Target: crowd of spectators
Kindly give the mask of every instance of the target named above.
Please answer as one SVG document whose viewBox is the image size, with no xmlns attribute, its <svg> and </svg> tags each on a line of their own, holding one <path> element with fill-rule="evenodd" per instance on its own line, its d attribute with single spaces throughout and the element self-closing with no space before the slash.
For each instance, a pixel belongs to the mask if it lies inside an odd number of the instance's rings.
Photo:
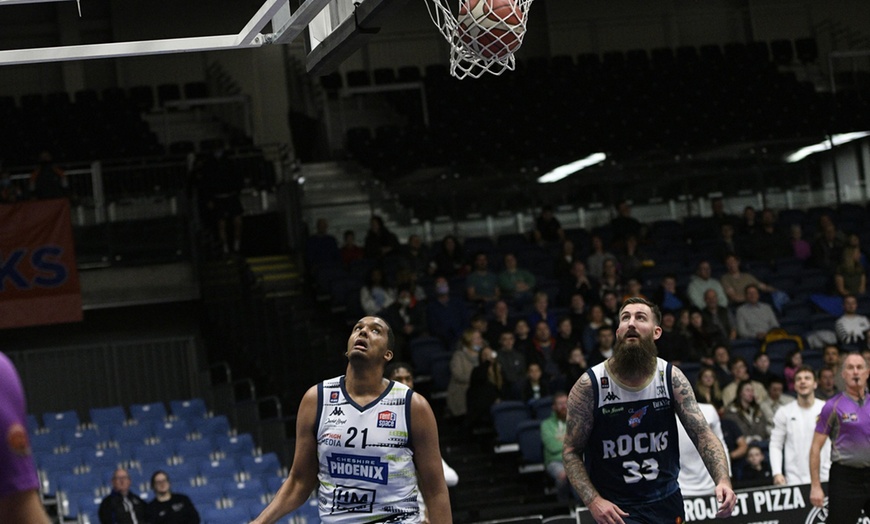
<svg viewBox="0 0 870 524">
<path fill-rule="evenodd" d="M 681 226 L 679 235 L 666 234 L 660 224 L 645 224 L 632 217 L 628 201 L 617 204 L 612 222 L 591 232 L 564 230 L 550 207 L 544 207 L 531 233 L 511 244 L 466 241 L 449 234 L 432 248 L 414 234 L 402 245 L 379 217 L 373 217 L 361 256 L 345 257 L 345 248 L 353 245 L 353 232 L 345 233 L 345 246 L 339 250 L 336 241 L 307 255 L 314 271 L 336 266 L 349 274 L 367 267 L 365 284 L 346 303 L 351 318 L 358 310 L 387 317 L 400 336 L 398 353 L 401 359 L 414 360 L 411 347 L 416 337 L 433 337 L 451 354 L 446 415 L 461 421 L 468 430 L 488 423 L 489 406 L 501 400 L 530 401 L 569 389 L 584 371 L 612 355 L 619 306 L 625 298 L 640 295 L 661 307 L 663 334 L 657 343 L 661 357 L 685 368 L 696 383 L 702 401 L 714 405 L 722 419 L 723 435 L 738 476 L 746 463 L 747 482 L 771 480 L 766 452 L 776 410 L 794 400 L 794 373 L 803 365 L 802 350 L 829 348 L 830 356 L 820 362 L 816 397 L 827 398 L 835 393 L 841 352 L 866 349 L 869 326 L 865 288 L 866 259 L 861 250 L 861 236 L 842 231 L 831 217 L 837 212 L 820 213 L 814 221 L 786 222 L 770 209 L 745 208 L 740 216 L 727 214 L 720 199 L 713 200 L 713 215 L 695 223 L 692 232 Z M 805 288 L 780 278 L 786 269 L 810 275 L 823 284 Z M 786 356 L 765 354 L 766 345 L 782 339 L 795 341 L 796 347 Z M 803 312 L 804 325 L 783 325 L 792 310 Z M 829 322 L 820 328 L 810 320 L 822 316 Z M 803 240 L 803 231 L 810 231 L 811 240 Z M 682 254 L 676 264 L 671 250 Z"/>
</svg>

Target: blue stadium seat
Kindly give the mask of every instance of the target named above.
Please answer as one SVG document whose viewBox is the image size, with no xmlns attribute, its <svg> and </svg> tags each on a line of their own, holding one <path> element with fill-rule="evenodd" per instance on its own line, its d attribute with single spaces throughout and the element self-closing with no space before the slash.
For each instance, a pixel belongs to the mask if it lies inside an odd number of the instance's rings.
<svg viewBox="0 0 870 524">
<path fill-rule="evenodd" d="M 753 339 L 745 339 L 739 338 L 732 341 L 730 353 L 732 357 L 740 356 L 744 358 L 750 366 L 756 353 L 760 350 L 760 341 Z"/>
<path fill-rule="evenodd" d="M 534 419 L 541 421 L 549 417 L 552 411 L 553 396 L 546 396 L 538 399 L 530 400 L 528 404 Z"/>
<path fill-rule="evenodd" d="M 29 435 L 35 435 L 40 428 L 39 421 L 35 414 L 28 413 L 26 417 L 27 421 L 27 430 Z"/>
<path fill-rule="evenodd" d="M 95 523 L 99 522 L 98 512 L 100 503 L 102 502 L 103 497 L 89 496 L 80 496 L 75 502 L 75 510 L 74 514 L 78 516 L 79 521 Z M 70 508 L 70 512 L 73 513 L 73 508 Z"/>
<path fill-rule="evenodd" d="M 283 484 L 285 480 L 285 478 L 278 476 L 268 476 L 266 479 L 266 485 L 268 493 L 273 494 L 277 493 Z"/>
<path fill-rule="evenodd" d="M 443 396 L 446 391 L 450 381 L 451 376 L 450 365 L 451 355 L 448 351 L 444 353 L 437 355 L 432 359 L 432 386 L 431 390 L 434 397 Z"/>
<path fill-rule="evenodd" d="M 146 420 L 162 422 L 166 417 L 167 413 L 164 404 L 161 402 L 133 404 L 130 407 L 130 414 L 131 418 L 141 422 Z"/>
<path fill-rule="evenodd" d="M 215 448 L 227 454 L 238 457 L 245 456 L 250 456 L 254 454 L 255 446 L 251 433 L 243 433 L 234 436 L 226 435 L 221 435 L 215 438 Z"/>
<path fill-rule="evenodd" d="M 51 430 L 75 429 L 80 423 L 77 413 L 73 410 L 67 410 L 69 411 L 55 412 L 47 412 L 42 415 L 43 427 L 47 428 Z"/>
<path fill-rule="evenodd" d="M 167 465 L 172 455 L 172 450 L 167 450 L 165 445 L 157 444 L 153 445 L 141 444 L 132 449 L 132 455 L 135 460 L 143 464 L 146 463 L 162 463 L 163 465 Z"/>
<path fill-rule="evenodd" d="M 81 458 L 83 464 L 89 467 L 93 471 L 114 471 L 122 463 L 133 458 L 128 454 L 121 454 L 117 448 L 107 447 L 102 449 L 95 449 L 83 452 Z"/>
<path fill-rule="evenodd" d="M 76 430 L 72 431 L 68 430 L 64 431 L 63 439 L 65 444 L 71 447 L 78 448 L 95 449 L 99 443 L 109 440 L 108 437 L 102 436 L 95 427 L 91 429 L 85 428 Z"/>
<path fill-rule="evenodd" d="M 225 508 L 209 507 L 204 509 L 201 514 L 203 524 L 246 524 L 250 521 L 250 517 L 248 509 L 244 507 L 233 506 Z"/>
<path fill-rule="evenodd" d="M 187 495 L 197 508 L 201 515 L 206 510 L 215 507 L 218 501 L 222 499 L 224 495 L 222 485 L 207 483 L 202 485 L 186 487 L 183 493 Z"/>
<path fill-rule="evenodd" d="M 242 469 L 252 477 L 271 475 L 280 475 L 282 467 L 276 453 L 270 452 L 257 457 L 251 456 L 242 456 L 239 463 Z"/>
<path fill-rule="evenodd" d="M 32 451 L 35 455 L 46 454 L 52 454 L 55 448 L 57 448 L 63 445 L 63 433 L 59 431 L 49 431 L 30 435 L 30 442 Z"/>
<path fill-rule="evenodd" d="M 490 410 L 497 437 L 497 442 L 501 444 L 517 443 L 517 428 L 521 422 L 531 419 L 530 411 L 526 403 L 521 401 L 503 401 L 493 405 Z"/>
<path fill-rule="evenodd" d="M 189 462 L 198 463 L 206 459 L 210 459 L 210 455 L 216 448 L 210 437 L 206 437 L 196 440 L 189 440 L 178 442 L 175 447 L 175 455 L 179 457 L 185 462 Z"/>
<path fill-rule="evenodd" d="M 172 415 L 184 420 L 188 420 L 205 418 L 208 411 L 205 402 L 202 398 L 194 398 L 186 400 L 172 400 L 169 404 Z"/>
<path fill-rule="evenodd" d="M 111 406 L 113 407 L 97 408 L 91 408 L 89 411 L 90 421 L 99 428 L 107 428 L 111 426 L 123 425 L 127 420 L 127 415 L 122 406 Z"/>
<path fill-rule="evenodd" d="M 183 462 L 185 463 L 171 464 L 161 468 L 168 476 L 173 485 L 179 490 L 182 486 L 186 487 L 191 485 L 193 480 L 199 476 L 199 470 L 197 462 Z M 153 475 L 154 471 L 144 472 L 149 479 Z"/>
<path fill-rule="evenodd" d="M 222 460 L 204 460 L 199 462 L 199 469 L 200 475 L 206 478 L 236 478 L 240 469 L 235 457 L 228 457 Z"/>
<path fill-rule="evenodd" d="M 165 421 L 154 425 L 154 435 L 162 441 L 179 440 L 184 440 L 191 431 L 191 427 L 186 420 L 180 419 L 179 420 L 169 421 Z"/>
<path fill-rule="evenodd" d="M 225 497 L 231 500 L 253 499 L 262 500 L 267 491 L 267 489 L 259 478 L 253 478 L 243 481 L 228 480 L 222 483 Z"/>
<path fill-rule="evenodd" d="M 523 464 L 530 465 L 543 464 L 543 446 L 540 433 L 540 420 L 528 420 L 519 423 L 516 431 L 520 454 Z"/>
<path fill-rule="evenodd" d="M 289 520 L 282 521 L 282 524 L 284 523 L 303 522 L 309 524 L 320 522 L 319 512 L 317 499 L 315 497 L 311 497 L 302 505 L 289 515 Z"/>
<path fill-rule="evenodd" d="M 115 441 L 122 447 L 143 444 L 149 439 L 153 437 L 152 422 L 145 420 L 129 426 L 117 426 L 112 429 L 111 437 Z"/>
<path fill-rule="evenodd" d="M 222 415 L 218 415 L 213 417 L 202 419 L 195 422 L 193 428 L 204 436 L 209 435 L 214 436 L 227 435 L 230 431 L 230 425 L 226 416 Z"/>
<path fill-rule="evenodd" d="M 418 376 L 430 375 L 432 371 L 432 361 L 434 357 L 448 352 L 441 340 L 434 337 L 422 336 L 410 341 L 409 346 L 412 363 Z"/>
</svg>

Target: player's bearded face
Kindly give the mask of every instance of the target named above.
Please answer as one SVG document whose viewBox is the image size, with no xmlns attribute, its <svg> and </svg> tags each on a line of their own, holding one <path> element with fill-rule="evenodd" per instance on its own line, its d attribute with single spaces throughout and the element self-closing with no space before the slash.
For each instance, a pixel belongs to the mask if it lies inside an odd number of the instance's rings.
<svg viewBox="0 0 870 524">
<path fill-rule="evenodd" d="M 654 372 L 656 365 L 657 350 L 652 334 L 640 335 L 636 332 L 630 330 L 617 340 L 611 360 L 611 365 L 621 372 L 638 376 L 647 376 Z M 629 335 L 636 337 L 632 339 Z"/>
</svg>

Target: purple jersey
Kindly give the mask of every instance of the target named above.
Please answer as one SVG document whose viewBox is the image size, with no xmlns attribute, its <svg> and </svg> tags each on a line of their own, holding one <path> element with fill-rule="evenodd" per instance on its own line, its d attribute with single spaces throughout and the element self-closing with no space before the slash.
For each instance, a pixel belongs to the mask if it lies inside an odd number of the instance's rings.
<svg viewBox="0 0 870 524">
<path fill-rule="evenodd" d="M 6 356 L 0 352 L 0 439 L 0 497 L 4 497 L 17 492 L 33 490 L 38 489 L 38 479 L 29 443 L 26 426 L 26 409 L 22 386 L 15 368 Z"/>
<path fill-rule="evenodd" d="M 815 431 L 829 436 L 832 442 L 831 453 L 831 462 L 857 468 L 865 468 L 870 467 L 870 401 L 870 396 L 865 395 L 864 403 L 859 404 L 845 393 L 841 391 L 826 402 L 819 416 Z"/>
</svg>

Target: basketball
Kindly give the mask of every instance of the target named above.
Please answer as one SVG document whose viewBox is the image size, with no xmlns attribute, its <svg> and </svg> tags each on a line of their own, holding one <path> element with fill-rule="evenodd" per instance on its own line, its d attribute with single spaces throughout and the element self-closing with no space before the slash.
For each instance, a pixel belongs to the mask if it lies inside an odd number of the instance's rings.
<svg viewBox="0 0 870 524">
<path fill-rule="evenodd" d="M 503 58 L 517 49 L 520 45 L 525 28 L 525 15 L 519 8 L 515 0 L 465 0 L 461 5 L 458 18 L 458 33 L 461 40 L 471 51 L 487 59 L 496 59 Z"/>
</svg>

